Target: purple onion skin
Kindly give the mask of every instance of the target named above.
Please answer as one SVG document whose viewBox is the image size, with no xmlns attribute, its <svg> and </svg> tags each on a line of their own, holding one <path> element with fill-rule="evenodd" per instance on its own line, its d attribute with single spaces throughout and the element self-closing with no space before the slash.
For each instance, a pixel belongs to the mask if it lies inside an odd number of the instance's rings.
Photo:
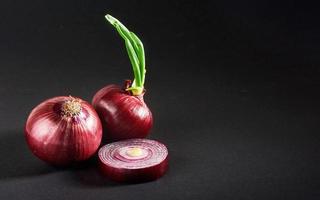
<svg viewBox="0 0 320 200">
<path fill-rule="evenodd" d="M 25 135 L 28 146 L 35 155 L 42 160 L 56 166 L 64 166 L 81 161 L 87 160 L 89 158 L 95 153 L 101 143 L 102 133 L 102 126 L 99 118 L 93 107 L 87 102 L 81 100 L 81 107 L 82 109 L 79 116 L 64 118 L 61 115 L 61 105 L 71 97 L 63 96 L 59 96 L 46 100 L 33 109 L 27 120 L 25 128 Z"/>
<path fill-rule="evenodd" d="M 152 127 L 153 123 L 153 118 L 151 112 L 145 103 L 143 97 L 144 93 L 138 96 L 134 96 L 130 94 L 126 91 L 120 87 L 116 85 L 108 85 L 97 92 L 94 97 L 92 103 L 94 107 L 99 115 L 102 122 L 104 131 L 106 135 L 106 139 L 109 141 L 116 141 L 125 139 L 138 138 L 145 138 L 149 133 Z"/>
<path fill-rule="evenodd" d="M 100 159 L 100 167 L 102 174 L 112 180 L 117 182 L 132 183 L 138 183 L 152 181 L 157 179 L 163 176 L 166 172 L 169 166 L 169 159 L 167 156 L 167 158 L 157 165 L 139 169 L 129 169 L 117 168 L 105 165 Z"/>
</svg>

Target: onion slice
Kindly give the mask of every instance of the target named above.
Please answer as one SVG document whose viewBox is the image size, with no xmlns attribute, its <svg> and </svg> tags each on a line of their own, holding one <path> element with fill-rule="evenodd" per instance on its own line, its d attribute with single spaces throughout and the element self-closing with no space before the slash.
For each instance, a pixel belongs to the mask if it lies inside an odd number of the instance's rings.
<svg viewBox="0 0 320 200">
<path fill-rule="evenodd" d="M 154 140 L 142 139 L 128 139 L 130 140 L 125 140 L 108 144 L 100 148 L 99 153 L 100 167 L 103 174 L 109 178 L 115 181 L 122 182 L 141 182 L 154 180 L 164 175 L 168 167 L 168 151 L 165 145 L 159 142 Z"/>
</svg>

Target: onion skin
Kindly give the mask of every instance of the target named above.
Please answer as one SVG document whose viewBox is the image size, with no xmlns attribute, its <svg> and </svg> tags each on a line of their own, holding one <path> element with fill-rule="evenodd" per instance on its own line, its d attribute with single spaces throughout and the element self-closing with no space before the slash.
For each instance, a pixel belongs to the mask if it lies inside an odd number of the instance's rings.
<svg viewBox="0 0 320 200">
<path fill-rule="evenodd" d="M 163 176 L 167 170 L 169 165 L 168 151 L 164 145 L 156 141 L 144 139 L 129 139 L 131 140 L 126 140 L 109 144 L 102 147 L 99 151 L 98 156 L 99 154 L 100 167 L 102 174 L 114 181 L 119 182 L 136 183 L 141 182 L 145 182 L 155 180 Z M 119 154 L 117 154 L 118 149 L 109 146 L 119 143 L 119 147 L 124 146 L 129 146 L 131 145 L 136 146 L 137 143 L 143 143 L 145 142 L 150 142 L 159 148 L 157 151 L 162 151 L 160 158 L 156 156 L 152 158 L 152 155 L 144 160 L 144 158 L 138 159 L 131 161 L 126 161 L 123 162 L 124 158 L 119 158 Z M 155 162 L 152 164 L 146 165 L 145 167 L 140 163 L 147 162 L 151 157 Z M 153 148 L 150 145 L 149 148 Z M 127 166 L 126 162 L 129 164 Z M 134 167 L 136 165 L 139 167 Z M 135 162 L 136 164 L 132 164 Z M 143 147 L 143 145 L 140 146 Z"/>
<path fill-rule="evenodd" d="M 42 160 L 51 164 L 59 166 L 64 166 L 79 161 L 84 161 L 93 155 L 100 145 L 102 136 L 102 126 L 98 116 L 93 107 L 89 103 L 78 98 L 76 99 L 81 104 L 81 110 L 76 116 L 66 116 L 62 114 L 62 107 L 66 101 L 70 100 L 70 98 L 75 99 L 74 97 L 59 96 L 44 101 L 33 109 L 28 118 L 25 127 L 25 135 L 28 146 L 35 155 Z"/>
<path fill-rule="evenodd" d="M 102 122 L 107 141 L 116 141 L 125 139 L 138 138 L 145 138 L 149 133 L 152 127 L 153 123 L 153 118 L 151 112 L 145 103 L 143 97 L 144 94 L 137 96 L 132 95 L 120 87 L 116 85 L 108 85 L 97 92 L 94 97 L 92 103 L 94 107 L 99 115 Z"/>
</svg>

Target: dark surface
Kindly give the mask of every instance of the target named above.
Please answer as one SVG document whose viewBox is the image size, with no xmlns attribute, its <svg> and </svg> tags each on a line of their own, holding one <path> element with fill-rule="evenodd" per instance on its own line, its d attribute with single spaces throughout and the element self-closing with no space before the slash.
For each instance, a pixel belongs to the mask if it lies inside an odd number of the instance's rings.
<svg viewBox="0 0 320 200">
<path fill-rule="evenodd" d="M 2 0 L 0 6 L 0 199 L 46 200 L 53 199 L 182 199 L 320 199 L 319 151 L 320 87 L 320 39 L 318 6 L 300 2 L 236 1 L 211 2 L 181 1 L 170 2 L 138 1 L 49 1 L 26 1 Z M 49 97 L 72 94 L 90 101 L 96 91 L 108 83 L 120 83 L 131 76 L 131 68 L 121 39 L 114 30 L 104 19 L 106 12 L 114 15 L 141 37 L 145 45 L 147 58 L 146 101 L 154 113 L 155 124 L 150 138 L 158 140 L 166 144 L 170 152 L 170 169 L 164 177 L 154 182 L 127 185 L 114 183 L 102 178 L 97 171 L 95 158 L 80 167 L 56 169 L 35 158 L 28 149 L 23 136 L 23 127 L 28 114 L 34 106 Z"/>
</svg>

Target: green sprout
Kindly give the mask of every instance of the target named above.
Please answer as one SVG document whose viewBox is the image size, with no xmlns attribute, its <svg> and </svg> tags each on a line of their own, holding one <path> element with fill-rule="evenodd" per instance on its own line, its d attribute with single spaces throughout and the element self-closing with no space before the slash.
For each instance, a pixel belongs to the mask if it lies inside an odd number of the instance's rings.
<svg viewBox="0 0 320 200">
<path fill-rule="evenodd" d="M 143 44 L 139 38 L 132 32 L 127 29 L 120 21 L 108 14 L 104 17 L 109 21 L 109 23 L 113 25 L 117 31 L 124 40 L 128 55 L 133 69 L 134 75 L 134 80 L 132 83 L 131 87 L 130 87 L 125 90 L 130 91 L 131 91 L 133 95 L 139 95 L 143 93 L 144 89 L 145 76 L 146 72 L 145 67 L 145 56 Z"/>
</svg>

